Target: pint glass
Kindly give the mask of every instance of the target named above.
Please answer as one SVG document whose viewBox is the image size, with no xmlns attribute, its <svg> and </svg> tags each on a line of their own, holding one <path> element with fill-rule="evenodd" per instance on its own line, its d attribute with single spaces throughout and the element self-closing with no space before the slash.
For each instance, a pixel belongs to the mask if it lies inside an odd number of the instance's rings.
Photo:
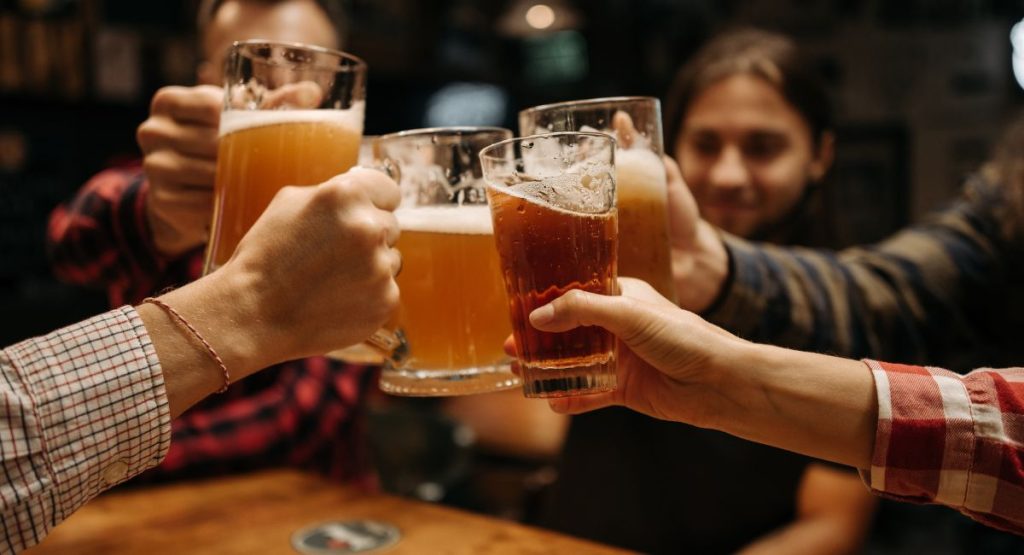
<svg viewBox="0 0 1024 555">
<path fill-rule="evenodd" d="M 380 387 L 385 392 L 402 395 L 433 396 L 488 392 L 516 387 L 520 381 L 512 374 L 502 345 L 511 332 L 498 257 L 495 249 L 490 214 L 478 154 L 483 147 L 513 137 L 508 129 L 467 127 L 412 130 L 379 137 L 374 143 L 374 164 L 397 175 L 403 199 L 395 214 L 402 232 L 396 247 L 402 252 L 403 268 L 397 279 L 401 296 L 396 333 L 403 344 L 390 355 L 381 372 Z"/>
<path fill-rule="evenodd" d="M 660 101 L 651 97 L 615 97 L 576 101 L 539 106 L 521 111 L 519 115 L 520 135 L 565 131 L 596 130 L 614 134 L 618 140 L 616 152 L 616 186 L 620 235 L 619 246 L 619 275 L 641 278 L 670 300 L 676 299 L 672 273 L 668 231 L 666 174 L 662 160 L 663 140 Z M 629 117 L 623 121 L 632 123 L 628 137 L 618 136 L 623 129 L 616 129 L 612 122 L 617 112 Z"/>
<path fill-rule="evenodd" d="M 530 397 L 555 397 L 608 391 L 615 388 L 616 338 L 600 327 L 587 326 L 560 333 L 541 332 L 530 325 L 528 315 L 535 309 L 576 288 L 600 294 L 614 294 L 616 286 L 618 239 L 615 202 L 614 139 L 608 134 L 565 132 L 507 140 L 484 149 L 480 154 L 492 215 L 495 241 L 501 264 L 525 396 Z"/>
<path fill-rule="evenodd" d="M 225 68 L 224 99 L 214 191 L 214 213 L 203 273 L 211 272 L 228 260 L 242 237 L 266 208 L 278 190 L 287 185 L 316 185 L 356 165 L 363 126 L 366 64 L 346 53 L 311 46 L 255 40 L 235 43 L 229 53 Z"/>
</svg>

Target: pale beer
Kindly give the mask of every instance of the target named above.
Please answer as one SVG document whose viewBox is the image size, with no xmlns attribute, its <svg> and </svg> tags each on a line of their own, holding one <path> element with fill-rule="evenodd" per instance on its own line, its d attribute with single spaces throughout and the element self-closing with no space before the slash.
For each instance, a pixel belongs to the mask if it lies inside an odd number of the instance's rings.
<svg viewBox="0 0 1024 555">
<path fill-rule="evenodd" d="M 403 270 L 397 278 L 401 297 L 398 323 L 410 348 L 403 368 L 411 370 L 484 368 L 502 365 L 508 359 L 503 350 L 504 341 L 511 333 L 498 258 L 494 243 L 490 214 L 485 204 L 460 206 L 426 206 L 399 209 L 395 212 L 402 232 L 397 245 L 403 256 Z"/>
<path fill-rule="evenodd" d="M 667 196 L 666 175 L 663 162 L 655 153 L 646 148 L 618 148 L 616 152 L 616 183 L 619 226 L 619 275 L 638 278 L 647 282 L 666 298 L 675 299 L 675 287 L 672 276 L 667 217 Z"/>
<path fill-rule="evenodd" d="M 206 268 L 209 273 L 230 259 L 240 240 L 262 213 L 279 190 L 287 185 L 316 185 L 355 166 L 358 157 L 363 119 L 363 106 L 361 102 L 346 110 L 226 110 L 221 117 L 219 149 L 214 191 L 214 216 L 210 245 L 207 252 Z"/>
</svg>

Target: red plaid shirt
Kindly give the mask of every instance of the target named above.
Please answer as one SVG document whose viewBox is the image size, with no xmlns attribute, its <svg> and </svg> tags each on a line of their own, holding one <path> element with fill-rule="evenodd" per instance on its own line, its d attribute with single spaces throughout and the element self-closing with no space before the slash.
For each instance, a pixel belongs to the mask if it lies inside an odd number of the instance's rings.
<svg viewBox="0 0 1024 555">
<path fill-rule="evenodd" d="M 980 369 L 963 376 L 941 369 L 866 361 L 875 378 L 878 402 L 878 425 L 871 469 L 861 473 L 872 491 L 897 500 L 948 505 L 987 525 L 1018 534 L 1024 534 L 1024 368 L 995 370 Z"/>
<path fill-rule="evenodd" d="M 374 373 L 367 367 L 345 364 L 321 357 L 280 364 L 232 385 L 226 393 L 209 397 L 173 422 L 173 441 L 165 462 L 143 479 L 190 477 L 228 473 L 269 466 L 289 465 L 317 470 L 338 479 L 368 481 L 372 475 L 367 455 L 362 418 L 365 393 Z M 162 257 L 154 247 L 143 207 L 148 186 L 140 165 L 103 171 L 88 182 L 74 198 L 51 213 L 48 231 L 48 248 L 57 276 L 76 285 L 106 288 L 112 306 L 136 304 L 148 295 L 193 281 L 201 275 L 202 257 L 201 248 L 174 260 Z"/>
<path fill-rule="evenodd" d="M 100 492 L 157 464 L 168 453 L 171 425 L 164 382 L 156 352 L 135 309 L 125 307 L 54 332 L 0 350 L 0 468 L 4 474 L 0 486 L 0 553 L 14 553 L 38 543 L 52 528 Z"/>
</svg>

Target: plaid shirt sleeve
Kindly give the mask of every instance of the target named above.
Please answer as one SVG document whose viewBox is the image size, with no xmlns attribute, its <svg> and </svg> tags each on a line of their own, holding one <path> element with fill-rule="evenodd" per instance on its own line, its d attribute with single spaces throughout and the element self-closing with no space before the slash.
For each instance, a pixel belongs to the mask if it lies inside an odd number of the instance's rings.
<svg viewBox="0 0 1024 555">
<path fill-rule="evenodd" d="M 981 353 L 990 339 L 984 314 L 974 311 L 980 297 L 1004 281 L 1005 242 L 995 209 L 999 191 L 979 178 L 969 182 L 964 199 L 927 222 L 908 229 L 875 246 L 835 252 L 752 244 L 737 238 L 725 238 L 731 264 L 730 281 L 719 300 L 703 315 L 709 320 L 751 340 L 805 350 L 834 353 L 853 358 L 875 357 L 922 363 L 937 360 L 950 365 L 960 364 L 964 353 Z"/>
<path fill-rule="evenodd" d="M 1024 368 L 994 370 L 980 369 L 962 376 L 941 369 L 883 363 L 868 360 L 876 385 L 879 415 L 871 468 L 860 473 L 872 490 L 884 496 L 905 501 L 946 504 L 987 525 L 1018 534 L 1024 534 Z"/>
<path fill-rule="evenodd" d="M 133 308 L 124 307 L 54 332 L 46 336 L 30 339 L 0 351 L 0 413 L 0 468 L 4 474 L 0 489 L 0 552 L 17 552 L 38 543 L 50 529 L 100 492 L 157 464 L 169 450 L 171 423 L 159 360 L 141 321 Z"/>
<path fill-rule="evenodd" d="M 157 288 L 157 281 L 169 262 L 159 254 L 152 240 L 145 214 L 145 199 L 149 186 L 140 166 L 134 166 L 105 170 L 94 177 L 68 202 L 59 206 L 51 213 L 47 233 L 47 247 L 55 273 L 62 280 L 76 285 L 107 288 L 111 298 L 111 306 L 129 304 L 143 297 L 139 292 L 148 292 Z"/>
</svg>

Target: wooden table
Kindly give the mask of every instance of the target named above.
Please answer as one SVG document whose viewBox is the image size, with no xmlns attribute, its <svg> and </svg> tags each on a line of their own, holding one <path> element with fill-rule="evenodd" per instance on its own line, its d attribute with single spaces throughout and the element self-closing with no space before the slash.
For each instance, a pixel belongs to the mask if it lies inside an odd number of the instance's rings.
<svg viewBox="0 0 1024 555">
<path fill-rule="evenodd" d="M 367 494 L 348 487 L 294 471 L 282 470 L 199 482 L 183 483 L 115 492 L 98 497 L 54 529 L 44 543 L 26 552 L 33 555 L 56 554 L 142 554 L 147 555 L 193 553 L 241 554 L 294 553 L 289 540 L 293 532 L 312 524 L 330 520 L 371 519 L 390 523 L 400 528 L 401 540 L 386 553 L 527 553 L 624 553 L 616 549 L 533 528 L 449 508 L 381 494 Z"/>
</svg>

